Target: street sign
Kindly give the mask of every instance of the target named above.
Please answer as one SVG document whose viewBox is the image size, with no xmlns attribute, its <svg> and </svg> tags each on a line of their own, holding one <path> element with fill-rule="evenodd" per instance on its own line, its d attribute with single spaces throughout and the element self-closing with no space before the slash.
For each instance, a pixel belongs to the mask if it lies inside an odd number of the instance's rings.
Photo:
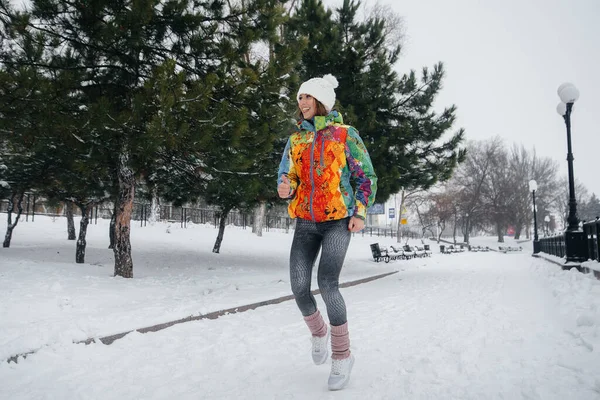
<svg viewBox="0 0 600 400">
<path fill-rule="evenodd" d="M 376 203 L 367 209 L 367 214 L 385 214 L 385 211 L 384 204 L 380 203 Z"/>
<path fill-rule="evenodd" d="M 394 219 L 395 217 L 395 208 L 389 208 L 389 217 L 390 219 Z"/>
</svg>

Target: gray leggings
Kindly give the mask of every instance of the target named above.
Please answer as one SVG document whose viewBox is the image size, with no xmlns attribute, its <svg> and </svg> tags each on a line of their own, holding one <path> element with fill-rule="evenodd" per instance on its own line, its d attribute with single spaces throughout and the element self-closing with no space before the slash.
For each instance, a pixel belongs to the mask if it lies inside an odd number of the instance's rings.
<svg viewBox="0 0 600 400">
<path fill-rule="evenodd" d="M 323 299 L 326 305 L 330 324 L 334 326 L 342 325 L 347 322 L 345 302 L 339 290 L 339 277 L 352 234 L 348 229 L 349 218 L 318 223 L 298 218 L 296 225 L 290 256 L 290 275 L 291 287 L 297 304 L 303 316 L 313 315 L 317 310 L 317 305 L 314 296 L 310 293 L 312 270 L 319 251 L 321 248 L 321 256 L 318 269 L 317 281 Z"/>
</svg>

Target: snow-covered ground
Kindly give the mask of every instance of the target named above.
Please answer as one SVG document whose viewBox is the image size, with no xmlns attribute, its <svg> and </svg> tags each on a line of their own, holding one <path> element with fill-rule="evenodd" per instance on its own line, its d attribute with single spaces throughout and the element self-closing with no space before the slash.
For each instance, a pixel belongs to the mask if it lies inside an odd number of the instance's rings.
<svg viewBox="0 0 600 400">
<path fill-rule="evenodd" d="M 110 345 L 72 343 L 91 337 L 100 337 L 290 294 L 287 264 L 292 235 L 271 230 L 260 239 L 247 230 L 228 226 L 220 255 L 211 252 L 217 231 L 213 227 L 158 224 L 152 227 L 131 226 L 135 279 L 113 278 L 112 250 L 108 250 L 108 227 L 105 220 L 89 227 L 86 264 L 75 264 L 75 242 L 66 240 L 66 220 L 36 216 L 35 222 L 19 222 L 10 249 L 0 249 L 0 360 L 29 351 L 36 352 L 14 364 L 0 361 L 0 399 L 18 399 L 406 399 L 600 399 L 600 282 L 586 274 L 561 270 L 558 266 L 532 256 L 528 242 L 522 252 L 438 254 L 439 247 L 432 242 L 432 258 L 378 263 L 372 262 L 369 243 L 394 244 L 392 239 L 354 236 L 340 281 L 345 282 L 396 270 L 398 274 L 342 290 L 348 307 L 351 347 L 357 359 L 349 386 L 341 392 L 327 392 L 328 365 L 312 365 L 308 332 L 293 300 L 219 318 L 184 323 L 153 333 L 132 333 Z M 473 238 L 472 243 L 498 247 L 493 238 Z M 317 296 L 322 312 L 326 314 L 321 298 Z M 2 233 L 7 223 L 0 221 Z"/>
</svg>

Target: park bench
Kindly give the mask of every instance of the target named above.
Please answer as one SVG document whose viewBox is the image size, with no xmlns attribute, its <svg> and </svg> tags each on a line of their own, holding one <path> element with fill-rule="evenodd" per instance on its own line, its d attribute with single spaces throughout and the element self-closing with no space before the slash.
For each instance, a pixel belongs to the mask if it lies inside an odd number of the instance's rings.
<svg viewBox="0 0 600 400">
<path fill-rule="evenodd" d="M 373 258 L 375 262 L 383 261 L 387 263 L 390 261 L 401 259 L 409 259 L 417 257 L 426 257 L 431 256 L 432 252 L 429 245 L 419 246 L 411 246 L 407 244 L 401 247 L 397 247 L 391 244 L 389 248 L 383 247 L 378 243 L 374 243 L 370 245 Z"/>
<path fill-rule="evenodd" d="M 423 247 L 417 246 L 413 246 L 405 245 L 405 248 L 413 252 L 415 257 L 417 257 L 421 258 L 427 256 Z"/>
<path fill-rule="evenodd" d="M 462 245 L 452 245 L 452 244 L 448 246 L 450 251 L 454 253 L 464 252 L 465 250 L 464 246 Z"/>
<path fill-rule="evenodd" d="M 521 246 L 517 247 L 509 246 L 499 246 L 499 251 L 504 253 L 513 252 L 517 252 L 522 251 L 522 247 Z"/>
<path fill-rule="evenodd" d="M 409 258 L 422 257 L 426 257 L 430 255 L 431 254 L 431 250 L 430 250 L 428 245 L 422 246 L 412 246 L 408 244 L 404 245 L 402 249 L 406 257 Z"/>
<path fill-rule="evenodd" d="M 468 248 L 469 251 L 474 252 L 487 252 L 490 250 L 488 246 L 473 246 L 469 245 Z"/>
<path fill-rule="evenodd" d="M 419 245 L 415 246 L 415 247 L 418 253 L 422 257 L 427 257 L 431 256 L 432 252 L 430 249 L 429 245 L 417 246 Z"/>
<path fill-rule="evenodd" d="M 374 243 L 370 245 L 373 258 L 375 262 L 384 261 L 387 263 L 400 259 L 409 259 L 418 255 L 415 249 L 411 249 L 408 245 L 398 248 L 393 245 L 389 246 L 391 250 L 386 249 L 388 248 L 382 248 L 378 243 Z"/>
<path fill-rule="evenodd" d="M 456 245 L 449 244 L 451 245 L 440 245 L 440 252 L 444 254 L 448 254 L 464 252 L 466 250 L 464 246 L 465 245 Z"/>
<path fill-rule="evenodd" d="M 387 253 L 392 261 L 400 259 L 405 259 L 409 258 L 406 253 L 403 249 L 399 249 L 395 247 L 392 245 L 390 245 L 391 250 L 391 254 L 389 250 L 387 250 Z"/>
<path fill-rule="evenodd" d="M 417 255 L 416 250 L 407 244 L 403 246 L 402 249 L 404 253 L 407 258 L 412 258 L 417 257 Z"/>
<path fill-rule="evenodd" d="M 390 247 L 394 253 L 397 257 L 397 258 L 406 259 L 412 258 L 412 255 L 405 252 L 403 248 L 398 248 L 392 245 L 390 245 Z"/>
<path fill-rule="evenodd" d="M 373 258 L 375 262 L 385 261 L 388 264 L 392 256 L 388 255 L 387 249 L 382 250 L 379 245 L 379 243 L 374 243 L 370 245 L 370 246 Z"/>
<path fill-rule="evenodd" d="M 396 253 L 401 254 L 403 259 L 410 259 L 415 257 L 418 256 L 416 251 L 412 246 L 406 245 L 401 246 L 403 247 L 397 248 L 393 246 L 390 246 Z"/>
</svg>

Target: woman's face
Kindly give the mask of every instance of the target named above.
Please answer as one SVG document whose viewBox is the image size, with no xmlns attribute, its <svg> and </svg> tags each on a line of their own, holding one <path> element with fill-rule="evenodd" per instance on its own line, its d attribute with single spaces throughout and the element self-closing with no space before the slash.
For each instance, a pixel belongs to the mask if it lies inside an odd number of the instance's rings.
<svg viewBox="0 0 600 400">
<path fill-rule="evenodd" d="M 317 110 L 317 104 L 315 98 L 310 95 L 306 94 L 300 94 L 298 100 L 298 105 L 303 115 L 304 119 L 308 120 L 314 117 Z"/>
</svg>

